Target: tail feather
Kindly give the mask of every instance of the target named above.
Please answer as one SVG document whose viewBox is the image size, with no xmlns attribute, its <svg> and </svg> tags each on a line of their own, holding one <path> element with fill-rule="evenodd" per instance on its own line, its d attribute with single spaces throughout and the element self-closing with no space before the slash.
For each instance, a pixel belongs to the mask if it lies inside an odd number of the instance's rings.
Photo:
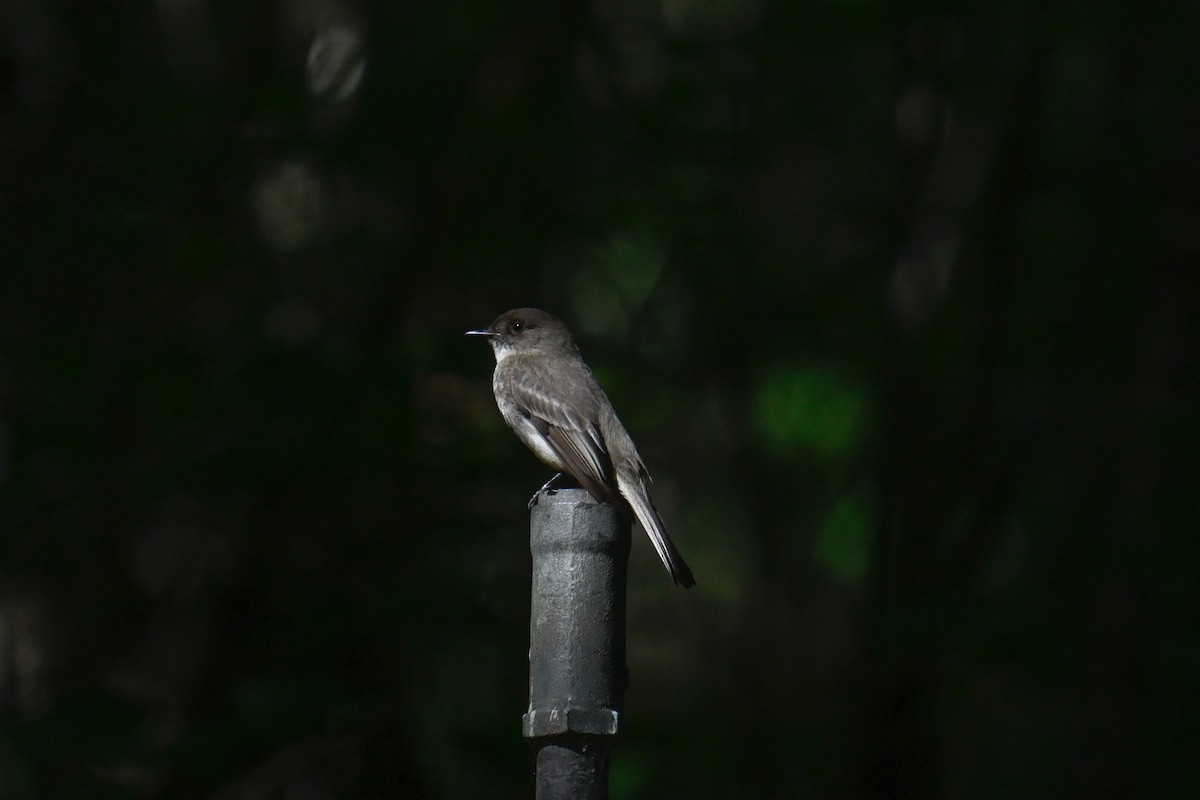
<svg viewBox="0 0 1200 800">
<path fill-rule="evenodd" d="M 670 538 L 644 486 L 638 484 L 630 485 L 622 476 L 618 474 L 618 484 L 622 494 L 628 502 L 634 513 L 649 537 L 652 544 L 675 583 L 684 588 L 688 588 L 696 584 L 690 569 Z"/>
</svg>

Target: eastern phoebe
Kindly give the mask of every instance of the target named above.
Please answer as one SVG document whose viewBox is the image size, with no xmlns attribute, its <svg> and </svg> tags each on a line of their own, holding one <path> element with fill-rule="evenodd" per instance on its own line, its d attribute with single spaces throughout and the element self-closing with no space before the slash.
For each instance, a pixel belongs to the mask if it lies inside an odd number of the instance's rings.
<svg viewBox="0 0 1200 800">
<path fill-rule="evenodd" d="M 488 337 L 497 361 L 492 384 L 498 406 L 507 424 L 540 459 L 561 471 L 530 500 L 531 508 L 542 491 L 549 489 L 564 471 L 571 474 L 597 501 L 612 503 L 637 517 L 675 583 L 686 588 L 696 581 L 669 536 L 649 496 L 650 477 L 635 446 L 594 375 L 582 359 L 570 330 L 559 319 L 540 309 L 524 308 L 505 312 L 485 330 L 470 330 L 466 334 Z"/>
</svg>

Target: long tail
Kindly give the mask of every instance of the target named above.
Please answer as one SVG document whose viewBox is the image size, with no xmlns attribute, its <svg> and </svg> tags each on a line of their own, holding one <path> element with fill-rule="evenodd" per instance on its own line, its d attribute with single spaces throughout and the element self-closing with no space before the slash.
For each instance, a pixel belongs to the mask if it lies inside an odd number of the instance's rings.
<svg viewBox="0 0 1200 800">
<path fill-rule="evenodd" d="M 618 474 L 617 479 L 621 493 L 629 504 L 638 520 L 650 538 L 651 542 L 675 584 L 686 589 L 696 584 L 690 569 L 670 538 L 651 500 L 645 486 L 639 480 L 629 481 L 624 475 Z"/>
</svg>

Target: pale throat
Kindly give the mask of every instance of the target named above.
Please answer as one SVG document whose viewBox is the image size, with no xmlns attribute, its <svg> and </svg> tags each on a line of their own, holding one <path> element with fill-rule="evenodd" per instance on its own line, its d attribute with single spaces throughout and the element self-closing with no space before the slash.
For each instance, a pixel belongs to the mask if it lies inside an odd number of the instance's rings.
<svg viewBox="0 0 1200 800">
<path fill-rule="evenodd" d="M 496 344 L 493 348 L 497 364 L 502 363 L 516 354 L 516 349 L 510 345 L 504 344 Z"/>
</svg>

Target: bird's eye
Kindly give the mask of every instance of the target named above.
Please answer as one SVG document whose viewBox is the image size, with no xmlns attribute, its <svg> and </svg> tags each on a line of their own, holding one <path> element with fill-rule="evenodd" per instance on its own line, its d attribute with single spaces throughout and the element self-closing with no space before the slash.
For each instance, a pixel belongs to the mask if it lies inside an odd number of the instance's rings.
<svg viewBox="0 0 1200 800">
<path fill-rule="evenodd" d="M 518 320 L 511 322 L 510 328 L 511 332 L 515 334 L 521 332 L 525 327 L 525 322 Z"/>
</svg>

